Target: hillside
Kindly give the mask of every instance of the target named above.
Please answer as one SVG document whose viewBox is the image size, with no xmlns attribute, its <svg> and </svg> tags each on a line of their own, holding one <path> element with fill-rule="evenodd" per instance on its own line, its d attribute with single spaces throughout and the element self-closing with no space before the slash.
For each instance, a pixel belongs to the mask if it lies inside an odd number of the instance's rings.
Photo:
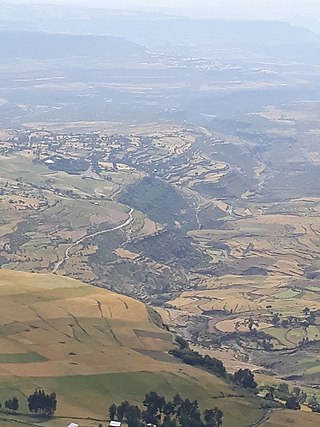
<svg viewBox="0 0 320 427">
<path fill-rule="evenodd" d="M 112 36 L 84 35 L 52 34 L 48 34 L 40 32 L 8 31 L 0 31 L 0 38 L 1 42 L 0 55 L 1 58 L 33 58 L 37 59 L 68 58 L 73 56 L 105 57 L 110 58 L 123 57 L 145 51 L 145 49 L 134 43 L 119 37 Z"/>
<path fill-rule="evenodd" d="M 84 284 L 75 280 L 58 276 L 23 273 L 0 270 L 0 402 L 17 395 L 21 402 L 37 387 L 56 392 L 58 397 L 58 410 L 53 425 L 59 427 L 67 424 L 66 416 L 73 419 L 92 417 L 98 421 L 81 420 L 81 426 L 94 426 L 105 419 L 106 409 L 112 402 L 120 403 L 124 398 L 140 404 L 145 393 L 154 390 L 169 397 L 178 392 L 183 396 L 193 399 L 198 399 L 202 407 L 219 406 L 224 412 L 224 426 L 247 426 L 256 421 L 262 416 L 262 411 L 258 409 L 259 401 L 247 397 L 218 378 L 203 371 L 177 362 L 166 353 L 172 346 L 173 336 L 154 324 L 145 305 L 130 298 Z M 13 426 L 31 422 L 29 417 L 18 416 L 19 423 L 9 423 Z M 24 403 L 19 410 L 27 412 Z"/>
</svg>

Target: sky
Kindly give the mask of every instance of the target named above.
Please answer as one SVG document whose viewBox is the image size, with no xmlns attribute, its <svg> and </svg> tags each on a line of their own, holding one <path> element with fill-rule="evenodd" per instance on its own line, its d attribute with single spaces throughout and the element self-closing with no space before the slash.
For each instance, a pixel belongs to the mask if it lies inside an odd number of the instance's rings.
<svg viewBox="0 0 320 427">
<path fill-rule="evenodd" d="M 155 8 L 169 11 L 176 9 L 189 13 L 199 15 L 207 15 L 223 17 L 237 17 L 279 19 L 285 18 L 287 16 L 303 16 L 312 18 L 320 21 L 320 0 L 7 0 L 6 3 L 47 3 L 64 5 L 69 4 L 94 7 L 149 8 Z"/>
</svg>

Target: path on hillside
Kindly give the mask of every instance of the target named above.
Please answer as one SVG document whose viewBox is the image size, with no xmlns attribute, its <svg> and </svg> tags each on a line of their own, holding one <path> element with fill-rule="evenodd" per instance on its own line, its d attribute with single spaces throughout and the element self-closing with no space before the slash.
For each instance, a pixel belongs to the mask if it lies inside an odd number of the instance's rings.
<svg viewBox="0 0 320 427">
<path fill-rule="evenodd" d="M 69 246 L 66 249 L 63 258 L 56 263 L 52 271 L 53 274 L 56 274 L 59 269 L 70 257 L 70 251 L 77 246 L 82 243 L 86 240 L 94 237 L 112 232 L 118 230 L 122 229 L 126 227 L 132 223 L 134 219 L 133 216 L 134 209 L 131 208 L 129 212 L 129 218 L 123 223 L 116 226 L 112 228 L 95 232 L 91 234 L 86 235 L 74 242 Z"/>
<path fill-rule="evenodd" d="M 277 409 L 270 408 L 272 409 L 268 409 L 260 419 L 254 423 L 249 426 L 250 427 L 258 427 L 260 426 L 269 420 L 273 412 L 275 412 Z"/>
</svg>

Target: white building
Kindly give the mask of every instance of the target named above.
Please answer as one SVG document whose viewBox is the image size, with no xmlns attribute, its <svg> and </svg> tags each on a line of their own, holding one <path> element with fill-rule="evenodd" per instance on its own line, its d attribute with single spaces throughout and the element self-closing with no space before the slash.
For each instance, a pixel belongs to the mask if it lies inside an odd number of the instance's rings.
<svg viewBox="0 0 320 427">
<path fill-rule="evenodd" d="M 110 421 L 109 427 L 121 427 L 121 422 L 119 421 Z"/>
</svg>

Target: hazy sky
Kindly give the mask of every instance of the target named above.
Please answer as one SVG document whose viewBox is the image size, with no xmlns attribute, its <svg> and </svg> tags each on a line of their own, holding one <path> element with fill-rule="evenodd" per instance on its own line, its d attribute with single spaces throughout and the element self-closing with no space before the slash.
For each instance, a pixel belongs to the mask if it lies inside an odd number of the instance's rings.
<svg viewBox="0 0 320 427">
<path fill-rule="evenodd" d="M 122 8 L 153 7 L 165 9 L 174 8 L 194 10 L 198 14 L 205 13 L 209 10 L 212 15 L 227 16 L 253 17 L 282 18 L 286 16 L 308 16 L 320 20 L 320 0 L 11 0 L 7 0 L 6 3 L 45 3 L 66 4 L 83 5 L 99 7 L 113 7 L 117 6 Z"/>
</svg>

